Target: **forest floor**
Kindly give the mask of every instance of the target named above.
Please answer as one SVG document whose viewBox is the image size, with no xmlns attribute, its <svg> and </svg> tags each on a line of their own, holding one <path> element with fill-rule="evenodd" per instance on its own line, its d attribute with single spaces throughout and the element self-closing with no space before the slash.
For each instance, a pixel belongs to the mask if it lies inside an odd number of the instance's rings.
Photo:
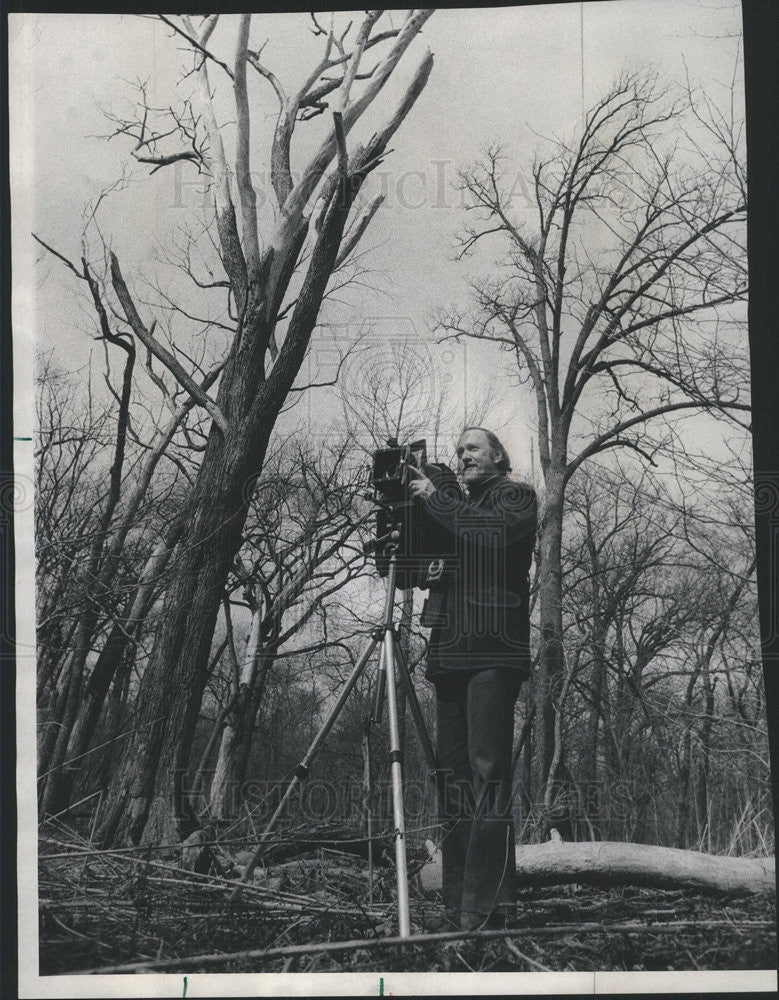
<svg viewBox="0 0 779 1000">
<path fill-rule="evenodd" d="M 148 851 L 97 851 L 73 830 L 41 833 L 39 878 L 41 975 L 137 971 L 224 972 L 554 971 L 776 969 L 776 921 L 774 897 L 718 898 L 692 891 L 574 886 L 522 889 L 518 896 L 518 918 L 511 928 L 463 934 L 441 922 L 441 901 L 425 897 L 414 874 L 424 862 L 425 850 L 409 852 L 411 935 L 429 937 L 404 944 L 383 941 L 397 934 L 394 867 L 384 855 L 373 869 L 371 892 L 365 859 L 333 848 L 314 848 L 258 871 L 235 903 L 228 899 L 235 886 L 235 870 L 222 877 L 182 869 L 182 856 L 152 857 Z"/>
</svg>

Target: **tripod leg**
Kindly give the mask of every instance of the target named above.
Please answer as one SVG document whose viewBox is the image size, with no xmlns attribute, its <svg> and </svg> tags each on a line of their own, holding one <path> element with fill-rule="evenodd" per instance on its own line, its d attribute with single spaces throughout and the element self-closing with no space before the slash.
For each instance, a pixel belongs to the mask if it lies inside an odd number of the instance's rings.
<svg viewBox="0 0 779 1000">
<path fill-rule="evenodd" d="M 377 675 L 373 706 L 370 718 L 371 722 L 377 724 L 381 722 L 382 710 L 385 698 L 386 676 L 386 672 L 384 668 L 384 645 L 382 644 L 380 652 L 380 660 Z"/>
<path fill-rule="evenodd" d="M 308 767 L 315 756 L 321 744 L 331 729 L 350 693 L 364 669 L 379 641 L 379 634 L 372 636 L 344 685 L 337 699 L 302 760 L 297 766 L 292 779 L 263 833 L 257 846 L 254 851 L 242 877 L 229 897 L 231 902 L 236 901 L 240 896 L 244 883 L 250 879 L 262 854 L 270 833 L 276 824 L 294 790 L 307 776 Z"/>
<path fill-rule="evenodd" d="M 404 685 L 407 697 L 420 741 L 422 745 L 430 773 L 434 779 L 437 798 L 440 810 L 444 810 L 445 800 L 445 773 L 441 770 L 436 753 L 425 724 L 421 709 L 406 662 L 405 656 L 396 639 L 395 644 L 398 662 L 398 670 Z"/>
<path fill-rule="evenodd" d="M 410 937 L 410 923 L 403 797 L 401 757 L 397 700 L 395 665 L 395 648 L 394 637 L 391 629 L 386 629 L 384 636 L 384 668 L 386 672 L 386 682 L 390 735 L 390 750 L 395 846 L 396 869 L 398 896 L 399 937 Z"/>
<path fill-rule="evenodd" d="M 394 642 L 397 660 L 397 668 L 404 686 L 407 698 L 428 765 L 432 772 L 437 773 L 439 769 L 437 758 L 433 745 L 425 725 L 420 704 L 410 676 L 403 652 L 395 637 Z"/>
</svg>

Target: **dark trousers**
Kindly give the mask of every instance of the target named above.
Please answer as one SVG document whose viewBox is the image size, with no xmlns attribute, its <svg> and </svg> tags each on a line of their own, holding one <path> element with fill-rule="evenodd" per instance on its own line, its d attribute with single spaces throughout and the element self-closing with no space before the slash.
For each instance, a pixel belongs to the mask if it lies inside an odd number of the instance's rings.
<svg viewBox="0 0 779 1000">
<path fill-rule="evenodd" d="M 523 677 L 521 673 L 508 669 L 485 669 L 476 671 L 453 672 L 436 679 L 437 707 L 437 745 L 440 767 L 445 772 L 441 810 L 444 830 L 442 844 L 444 904 L 466 912 L 488 914 L 497 908 L 511 910 L 516 906 L 516 876 L 514 830 L 511 815 L 511 763 L 513 747 L 514 707 Z"/>
</svg>

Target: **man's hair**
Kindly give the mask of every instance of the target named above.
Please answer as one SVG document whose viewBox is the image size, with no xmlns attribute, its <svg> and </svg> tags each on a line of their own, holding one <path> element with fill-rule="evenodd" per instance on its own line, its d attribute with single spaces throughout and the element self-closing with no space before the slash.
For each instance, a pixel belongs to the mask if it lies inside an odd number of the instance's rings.
<svg viewBox="0 0 779 1000">
<path fill-rule="evenodd" d="M 495 451 L 500 453 L 500 457 L 496 464 L 496 466 L 500 472 L 507 473 L 511 471 L 511 465 L 508 453 L 496 434 L 486 428 L 478 426 L 465 426 L 460 433 L 460 438 L 466 433 L 470 431 L 480 431 L 486 436 L 489 446 Z"/>
</svg>

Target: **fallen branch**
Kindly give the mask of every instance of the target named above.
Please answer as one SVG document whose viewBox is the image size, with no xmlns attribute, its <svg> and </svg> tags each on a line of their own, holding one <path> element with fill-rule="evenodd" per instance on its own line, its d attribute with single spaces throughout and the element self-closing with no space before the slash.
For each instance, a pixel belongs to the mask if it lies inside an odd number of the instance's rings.
<svg viewBox="0 0 779 1000">
<path fill-rule="evenodd" d="M 612 842 L 551 842 L 516 846 L 517 874 L 519 885 L 524 888 L 569 884 L 604 886 L 631 885 L 655 888 L 680 888 L 725 895 L 740 896 L 775 892 L 775 861 L 773 857 L 749 858 L 718 856 L 680 849 L 640 844 Z M 419 871 L 419 881 L 424 892 L 441 891 L 441 856 L 429 840 L 426 844 L 432 860 Z"/>
<path fill-rule="evenodd" d="M 683 888 L 738 896 L 775 892 L 775 858 L 745 858 L 718 856 L 680 849 L 630 843 L 604 842 L 558 843 L 550 842 L 536 845 L 520 845 L 516 849 L 518 879 L 523 886 L 535 886 L 574 883 L 607 886 L 630 884 L 655 888 Z"/>
<path fill-rule="evenodd" d="M 506 930 L 458 931 L 416 935 L 404 938 L 398 936 L 284 946 L 270 949 L 252 949 L 239 952 L 216 954 L 212 952 L 198 955 L 182 956 L 148 962 L 139 962 L 94 968 L 83 971 L 83 975 L 144 972 L 184 967 L 194 969 L 247 959 L 272 959 L 304 954 L 327 954 L 399 946 L 411 946 L 464 939 L 504 940 L 520 937 L 554 937 L 560 935 L 627 933 L 652 934 L 668 934 L 690 929 L 711 930 L 717 929 L 730 931 L 775 930 L 774 921 L 695 921 L 688 920 L 650 926 L 643 922 L 613 923 L 572 923 Z"/>
</svg>

